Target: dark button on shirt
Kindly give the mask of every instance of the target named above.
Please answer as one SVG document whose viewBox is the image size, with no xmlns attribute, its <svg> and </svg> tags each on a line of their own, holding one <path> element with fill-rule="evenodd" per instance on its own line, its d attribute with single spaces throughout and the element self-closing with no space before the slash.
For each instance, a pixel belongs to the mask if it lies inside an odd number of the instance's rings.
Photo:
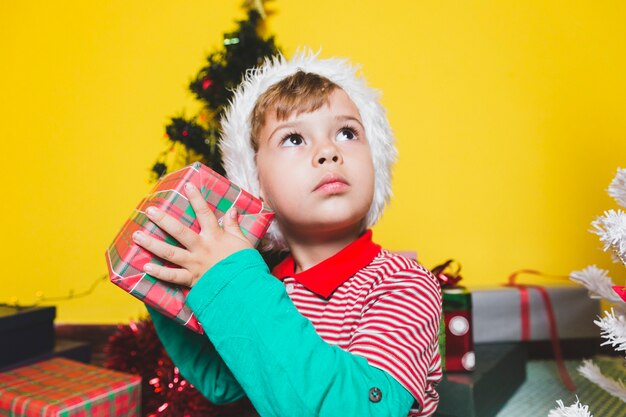
<svg viewBox="0 0 626 417">
<path fill-rule="evenodd" d="M 382 393 L 380 389 L 374 387 L 369 390 L 369 397 L 370 401 L 375 402 L 379 402 L 382 398 Z"/>
</svg>

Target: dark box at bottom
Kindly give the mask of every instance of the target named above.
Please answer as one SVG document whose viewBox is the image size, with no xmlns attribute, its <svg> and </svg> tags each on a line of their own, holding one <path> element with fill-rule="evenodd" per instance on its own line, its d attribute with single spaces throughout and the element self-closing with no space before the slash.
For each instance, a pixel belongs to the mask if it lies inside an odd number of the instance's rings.
<svg viewBox="0 0 626 417">
<path fill-rule="evenodd" d="M 0 351 L 0 367 L 8 366 L 45 353 L 53 349 L 54 343 L 54 329 L 53 324 L 56 313 L 56 308 L 52 306 L 40 307 L 22 307 L 0 304 Z"/>
<path fill-rule="evenodd" d="M 4 367 L 0 366 L 0 372 L 4 372 L 8 370 L 28 365 L 45 360 L 60 357 L 88 364 L 90 363 L 92 354 L 92 347 L 90 343 L 56 338 L 53 349 L 44 353 Z"/>
<path fill-rule="evenodd" d="M 491 344 L 475 344 L 476 365 L 473 372 L 445 372 L 443 379 L 437 388 L 441 400 L 434 416 L 441 417 L 491 417 L 495 416 L 526 378 L 526 368 L 527 354 L 525 346 L 519 343 L 495 343 Z"/>
</svg>

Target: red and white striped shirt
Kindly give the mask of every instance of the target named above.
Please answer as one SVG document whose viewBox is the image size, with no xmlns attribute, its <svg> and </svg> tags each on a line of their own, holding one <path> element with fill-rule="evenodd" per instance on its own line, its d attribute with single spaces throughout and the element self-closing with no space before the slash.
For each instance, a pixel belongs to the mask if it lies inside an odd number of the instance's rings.
<svg viewBox="0 0 626 417">
<path fill-rule="evenodd" d="M 430 416 L 437 409 L 439 398 L 434 386 L 441 380 L 442 374 L 438 343 L 439 324 L 441 315 L 441 291 L 436 278 L 425 268 L 414 261 L 383 249 L 372 241 L 372 233 L 369 229 L 364 235 L 335 255 L 308 270 L 295 274 L 294 259 L 290 256 L 276 266 L 272 272 L 276 277 L 282 280 L 291 299 L 300 313 L 311 321 L 319 335 L 328 343 L 365 358 L 370 365 L 386 371 L 410 392 L 417 400 L 408 416 Z"/>
</svg>

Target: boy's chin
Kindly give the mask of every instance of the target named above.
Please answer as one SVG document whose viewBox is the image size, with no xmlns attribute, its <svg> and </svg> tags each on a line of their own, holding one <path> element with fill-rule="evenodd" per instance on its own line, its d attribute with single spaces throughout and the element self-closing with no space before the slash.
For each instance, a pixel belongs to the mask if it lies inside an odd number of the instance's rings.
<svg viewBox="0 0 626 417">
<path fill-rule="evenodd" d="M 347 234 L 359 234 L 364 230 L 365 216 L 349 217 L 348 218 L 340 216 L 335 213 L 324 217 L 320 217 L 318 222 L 311 218 L 306 222 L 295 227 L 305 234 L 312 236 L 339 236 Z"/>
<path fill-rule="evenodd" d="M 367 214 L 372 203 L 371 199 L 369 200 L 360 196 L 349 196 L 337 196 L 331 197 L 321 203 L 314 205 L 316 206 L 311 209 L 315 211 L 316 217 L 326 219 L 330 222 L 353 221 L 363 219 Z"/>
</svg>

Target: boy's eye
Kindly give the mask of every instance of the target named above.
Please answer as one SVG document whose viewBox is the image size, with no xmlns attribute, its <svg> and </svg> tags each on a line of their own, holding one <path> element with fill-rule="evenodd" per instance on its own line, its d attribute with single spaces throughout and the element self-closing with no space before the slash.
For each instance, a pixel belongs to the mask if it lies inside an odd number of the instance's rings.
<svg viewBox="0 0 626 417">
<path fill-rule="evenodd" d="M 347 141 L 356 140 L 357 138 L 356 132 L 351 128 L 342 128 L 338 133 L 336 137 L 337 142 L 338 141 Z"/>
<path fill-rule="evenodd" d="M 298 134 L 289 134 L 281 141 L 281 145 L 284 146 L 288 147 L 295 146 L 299 146 L 303 144 L 304 140 L 302 136 Z"/>
</svg>

